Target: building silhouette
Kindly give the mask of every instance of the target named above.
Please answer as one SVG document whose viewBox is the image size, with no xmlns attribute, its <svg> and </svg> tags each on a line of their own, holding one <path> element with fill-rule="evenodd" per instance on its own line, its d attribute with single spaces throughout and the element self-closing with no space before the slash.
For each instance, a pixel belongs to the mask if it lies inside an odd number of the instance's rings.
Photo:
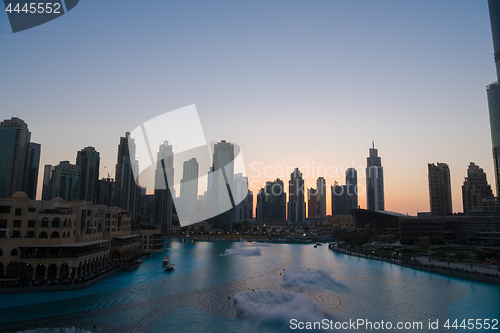
<svg viewBox="0 0 500 333">
<path fill-rule="evenodd" d="M 125 136 L 120 138 L 120 142 L 118 148 L 117 161 L 115 173 L 115 184 L 114 205 L 132 213 L 132 218 L 134 221 L 138 210 L 140 191 L 139 185 L 134 176 L 139 174 L 138 169 L 138 163 L 135 157 L 135 140 L 130 137 L 130 133 L 128 131 Z"/>
<path fill-rule="evenodd" d="M 500 0 L 488 0 L 492 34 L 494 51 L 494 59 L 496 67 L 497 81 L 488 85 L 486 89 L 487 93 L 489 113 L 491 135 L 495 177 L 496 189 L 497 196 L 500 196 L 500 87 L 498 83 L 500 79 Z"/>
<path fill-rule="evenodd" d="M 42 193 L 42 200 L 50 200 L 50 185 L 51 175 L 54 168 L 54 166 L 52 165 L 45 165 L 44 168 L 43 182 Z"/>
<path fill-rule="evenodd" d="M 81 190 L 80 186 L 81 182 L 81 171 L 79 166 L 71 164 L 69 161 L 62 161 L 52 170 L 50 182 L 50 199 L 56 198 L 58 197 L 65 201 L 70 202 L 74 200 L 80 200 L 81 196 Z"/>
<path fill-rule="evenodd" d="M 429 188 L 430 208 L 432 216 L 442 216 L 451 215 L 453 211 L 452 208 L 451 185 L 450 176 L 450 169 L 446 163 L 437 163 L 437 165 L 433 164 L 428 164 L 428 180 Z"/>
<path fill-rule="evenodd" d="M 493 198 L 493 195 L 491 187 L 487 181 L 486 173 L 484 173 L 483 169 L 471 162 L 468 168 L 466 177 L 462 187 L 463 211 L 465 215 L 469 215 L 473 209 L 483 207 L 484 205 L 483 199 Z"/>
<path fill-rule="evenodd" d="M 77 156 L 76 163 L 80 168 L 80 193 L 80 199 L 86 201 L 93 202 L 91 203 L 97 204 L 99 195 L 99 176 L 100 154 L 96 151 L 94 147 L 87 147 L 77 152 Z"/>
<path fill-rule="evenodd" d="M 367 209 L 377 211 L 385 211 L 384 189 L 384 185 L 383 168 L 381 163 L 381 159 L 378 155 L 378 150 L 374 148 L 374 144 L 372 141 L 372 148 L 369 149 L 369 156 L 367 159 L 366 177 L 367 191 Z"/>
<path fill-rule="evenodd" d="M 351 210 L 358 208 L 358 198 L 357 175 L 357 171 L 353 168 L 348 168 L 345 173 L 346 181 L 346 185 L 340 186 L 336 181 L 331 189 L 332 216 L 341 215 L 346 215 L 350 214 Z"/>
<path fill-rule="evenodd" d="M 35 199 L 37 185 L 39 164 L 41 151 L 41 146 L 30 142 L 31 138 L 31 134 L 28 129 L 28 125 L 22 120 L 15 117 L 1 121 L 0 126 L 0 198 L 7 198 L 19 191 L 23 191 L 31 199 Z"/>
<path fill-rule="evenodd" d="M 172 194 L 170 190 L 173 186 L 174 180 L 174 170 L 173 166 L 174 160 L 174 156 L 172 147 L 166 140 L 159 148 L 157 155 L 155 174 L 154 205 L 154 216 L 155 224 L 161 225 L 161 232 L 165 234 L 173 232 L 172 226 L 173 212 L 173 201 Z"/>
<path fill-rule="evenodd" d="M 235 222 L 238 222 L 254 218 L 253 217 L 253 193 L 248 188 L 248 178 L 244 177 L 242 173 L 238 173 L 234 175 L 234 182 L 233 184 L 236 198 L 244 198 L 240 203 L 235 206 L 233 218 Z"/>
<path fill-rule="evenodd" d="M 289 195 L 288 208 L 288 222 L 305 222 L 306 216 L 306 206 L 304 198 L 304 182 L 301 171 L 296 167 L 290 176 L 289 186 L 289 190 L 288 197 Z"/>
<path fill-rule="evenodd" d="M 308 212 L 307 218 L 318 218 L 319 216 L 319 208 L 318 197 L 317 192 L 318 192 L 316 188 L 307 188 L 308 206 L 307 208 Z"/>
<path fill-rule="evenodd" d="M 286 194 L 284 191 L 284 185 L 283 181 L 278 178 L 274 181 L 270 182 L 266 182 L 265 191 L 264 221 L 269 222 L 282 222 L 286 221 Z"/>
<path fill-rule="evenodd" d="M 177 209 L 181 211 L 180 218 L 184 219 L 188 222 L 197 222 L 198 215 L 197 212 L 198 181 L 199 170 L 199 166 L 196 158 L 191 158 L 191 159 L 183 163 L 183 178 L 181 179 L 180 190 L 181 206 Z"/>
<path fill-rule="evenodd" d="M 263 221 L 265 218 L 265 189 L 261 188 L 257 194 L 256 197 L 256 220 L 259 221 Z"/>
</svg>

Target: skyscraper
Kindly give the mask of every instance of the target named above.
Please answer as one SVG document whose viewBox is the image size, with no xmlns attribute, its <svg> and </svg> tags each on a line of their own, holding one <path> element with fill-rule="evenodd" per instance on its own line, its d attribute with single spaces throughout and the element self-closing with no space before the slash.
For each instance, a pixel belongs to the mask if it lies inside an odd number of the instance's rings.
<svg viewBox="0 0 500 333">
<path fill-rule="evenodd" d="M 80 188 L 81 181 L 80 180 L 80 176 L 81 174 L 79 166 L 70 164 L 70 161 L 61 161 L 59 165 L 55 166 L 52 172 L 50 184 L 50 199 L 57 197 L 59 197 L 66 201 L 70 202 L 74 200 L 79 200 L 81 195 Z"/>
<path fill-rule="evenodd" d="M 22 120 L 18 118 L 12 117 L 11 119 L 7 119 L 0 123 L 0 198 L 7 198 L 18 191 L 22 191 L 26 193 L 30 199 L 35 199 L 38 176 L 38 172 L 40 156 L 40 144 L 30 144 L 31 136 L 26 123 Z"/>
<path fill-rule="evenodd" d="M 340 186 L 337 182 L 331 187 L 332 215 L 346 215 L 350 214 L 350 211 L 358 207 L 358 200 L 357 177 L 357 172 L 355 168 L 348 168 L 345 173 L 346 181 L 346 185 Z"/>
<path fill-rule="evenodd" d="M 428 173 L 429 193 L 431 214 L 434 216 L 444 216 L 453 214 L 452 205 L 450 171 L 448 165 L 444 163 L 437 163 L 437 165 L 433 164 L 428 164 Z"/>
<path fill-rule="evenodd" d="M 378 150 L 374 148 L 374 143 L 372 143 L 372 148 L 369 149 L 369 156 L 367 159 L 366 177 L 367 189 L 367 209 L 377 211 L 385 211 L 384 191 L 384 187 L 383 168 L 381 164 L 381 159 L 378 155 Z"/>
<path fill-rule="evenodd" d="M 252 209 L 253 211 L 253 201 L 252 192 L 248 190 L 248 178 L 244 177 L 242 173 L 238 173 L 234 175 L 234 181 L 233 186 L 236 198 L 246 198 L 235 206 L 233 219 L 237 222 L 253 218 Z"/>
<path fill-rule="evenodd" d="M 304 198 L 304 181 L 301 173 L 297 167 L 290 175 L 289 188 L 288 215 L 288 222 L 304 222 L 306 217 L 306 206 Z"/>
<path fill-rule="evenodd" d="M 272 222 L 284 222 L 286 219 L 286 192 L 284 192 L 284 186 L 283 181 L 278 178 L 272 182 L 266 182 L 265 191 L 265 199 L 264 220 Z"/>
<path fill-rule="evenodd" d="M 180 194 L 181 200 L 180 199 L 181 205 L 179 218 L 192 223 L 197 221 L 198 214 L 197 213 L 198 180 L 198 172 L 199 166 L 196 158 L 191 158 L 191 159 L 183 163 L 183 177 L 181 180 Z"/>
<path fill-rule="evenodd" d="M 36 199 L 37 186 L 39 170 L 39 166 L 41 154 L 41 145 L 37 143 L 30 142 L 28 152 L 25 169 L 25 182 L 24 191 L 30 199 Z"/>
<path fill-rule="evenodd" d="M 232 228 L 233 211 L 232 207 L 235 205 L 232 192 L 234 176 L 234 145 L 224 140 L 220 141 L 222 142 L 214 144 L 213 163 L 211 177 L 211 181 L 210 204 L 214 206 L 211 208 L 218 214 L 211 219 L 212 227 L 215 229 L 227 230 Z M 230 205 L 226 199 L 229 196 Z M 222 172 L 216 172 L 220 170 Z"/>
<path fill-rule="evenodd" d="M 99 152 L 96 151 L 94 147 L 87 147 L 77 152 L 77 156 L 76 163 L 80 168 L 80 193 L 80 199 L 94 203 L 94 204 L 98 204 L 99 188 L 99 173 L 100 157 Z"/>
<path fill-rule="evenodd" d="M 257 194 L 256 199 L 257 200 L 256 205 L 256 220 L 259 221 L 263 221 L 265 217 L 265 189 L 261 188 Z"/>
<path fill-rule="evenodd" d="M 488 184 L 486 175 L 483 170 L 483 169 L 471 162 L 468 168 L 466 177 L 462 187 L 463 206 L 463 210 L 465 215 L 469 215 L 472 209 L 479 207 L 483 207 L 483 199 L 493 197 L 491 186 Z"/>
<path fill-rule="evenodd" d="M 490 125 L 494 166 L 495 178 L 497 192 L 497 196 L 500 196 L 500 86 L 498 82 L 500 79 L 500 0 L 488 0 L 494 51 L 494 59 L 496 67 L 497 81 L 487 86 L 487 93 L 489 112 Z"/>
<path fill-rule="evenodd" d="M 135 157 L 135 140 L 130 137 L 130 133 L 128 131 L 125 136 L 120 138 L 120 143 L 118 147 L 117 161 L 115 175 L 115 193 L 114 197 L 115 205 L 125 210 L 133 213 L 132 219 L 135 219 L 135 214 L 138 209 L 140 191 L 138 183 L 134 177 L 134 173 L 138 176 L 138 163 Z"/>
<path fill-rule="evenodd" d="M 321 218 L 322 222 L 326 222 L 325 217 L 326 219 L 326 183 L 324 178 L 322 177 L 318 177 L 316 185 L 316 192 L 319 218 Z"/>
<path fill-rule="evenodd" d="M 308 204 L 308 213 L 307 217 L 310 218 L 315 218 L 319 217 L 319 205 L 318 200 L 317 189 L 313 188 L 308 188 L 307 190 Z"/>
<path fill-rule="evenodd" d="M 52 172 L 54 168 L 54 166 L 50 165 L 45 165 L 44 168 L 43 184 L 42 193 L 42 200 L 50 200 L 50 184 Z"/>
<path fill-rule="evenodd" d="M 161 231 L 165 234 L 170 232 L 169 230 L 172 225 L 173 203 L 171 190 L 169 189 L 173 187 L 174 177 L 174 170 L 173 166 L 174 160 L 174 156 L 172 146 L 168 144 L 167 140 L 161 145 L 159 146 L 159 150 L 157 154 L 157 163 L 155 173 L 154 205 L 154 214 L 155 224 L 161 225 Z M 167 180 L 167 184 L 165 184 L 165 179 Z"/>
</svg>

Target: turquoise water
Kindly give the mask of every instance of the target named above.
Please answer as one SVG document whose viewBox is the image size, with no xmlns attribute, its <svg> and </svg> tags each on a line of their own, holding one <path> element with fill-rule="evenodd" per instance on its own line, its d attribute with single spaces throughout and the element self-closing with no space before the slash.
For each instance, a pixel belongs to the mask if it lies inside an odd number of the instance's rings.
<svg viewBox="0 0 500 333">
<path fill-rule="evenodd" d="M 0 295 L 0 331 L 11 331 L 31 329 L 35 327 L 75 327 L 97 332 L 261 332 L 296 331 L 289 328 L 291 315 L 304 322 L 326 319 L 341 323 L 360 319 L 373 322 L 423 322 L 422 331 L 442 332 L 455 331 L 442 327 L 446 320 L 481 319 L 500 319 L 500 286 L 424 272 L 382 262 L 347 256 L 329 251 L 326 245 L 315 248 L 311 245 L 289 244 L 244 244 L 232 242 L 198 242 L 168 239 L 163 253 L 155 253 L 135 271 L 118 273 L 85 289 L 72 291 Z M 161 265 L 162 259 L 168 254 L 176 269 L 172 272 L 165 272 Z M 428 329 L 429 321 L 439 321 L 437 330 Z M 363 327 L 357 331 L 385 331 Z M 239 302 L 236 312 L 234 298 L 236 294 Z M 233 251 L 229 256 L 225 250 Z"/>
</svg>

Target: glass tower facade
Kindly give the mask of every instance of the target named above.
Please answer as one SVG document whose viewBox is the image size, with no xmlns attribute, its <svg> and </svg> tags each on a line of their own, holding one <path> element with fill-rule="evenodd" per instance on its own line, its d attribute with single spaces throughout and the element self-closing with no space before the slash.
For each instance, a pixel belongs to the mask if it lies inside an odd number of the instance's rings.
<svg viewBox="0 0 500 333">
<path fill-rule="evenodd" d="M 494 51 L 494 57 L 497 75 L 497 81 L 487 86 L 487 90 L 489 113 L 493 155 L 496 187 L 497 189 L 497 196 L 500 195 L 500 87 L 497 82 L 500 78 L 500 0 L 488 0 Z"/>
</svg>

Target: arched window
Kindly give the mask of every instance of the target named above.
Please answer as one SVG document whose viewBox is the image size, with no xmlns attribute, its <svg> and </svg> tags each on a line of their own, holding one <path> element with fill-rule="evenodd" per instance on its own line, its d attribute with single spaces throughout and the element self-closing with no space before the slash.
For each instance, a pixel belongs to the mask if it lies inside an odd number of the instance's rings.
<svg viewBox="0 0 500 333">
<path fill-rule="evenodd" d="M 0 256 L 3 256 L 3 252 L 0 248 Z"/>
<path fill-rule="evenodd" d="M 57 217 L 55 217 L 52 222 L 52 227 L 58 228 L 60 225 L 60 219 Z"/>
<path fill-rule="evenodd" d="M 13 249 L 11 252 L 11 256 L 17 256 L 18 254 L 18 253 L 17 249 Z"/>
<path fill-rule="evenodd" d="M 51 238 L 60 238 L 60 236 L 58 232 L 56 231 L 54 231 L 51 235 L 50 239 Z"/>
<path fill-rule="evenodd" d="M 47 232 L 43 231 L 39 234 L 38 238 L 48 238 L 48 236 Z"/>
<path fill-rule="evenodd" d="M 67 237 L 66 236 L 66 233 L 64 231 L 62 237 L 63 238 Z"/>
<path fill-rule="evenodd" d="M 49 221 L 47 217 L 44 217 L 41 222 L 41 227 L 48 227 L 48 225 Z"/>
</svg>

